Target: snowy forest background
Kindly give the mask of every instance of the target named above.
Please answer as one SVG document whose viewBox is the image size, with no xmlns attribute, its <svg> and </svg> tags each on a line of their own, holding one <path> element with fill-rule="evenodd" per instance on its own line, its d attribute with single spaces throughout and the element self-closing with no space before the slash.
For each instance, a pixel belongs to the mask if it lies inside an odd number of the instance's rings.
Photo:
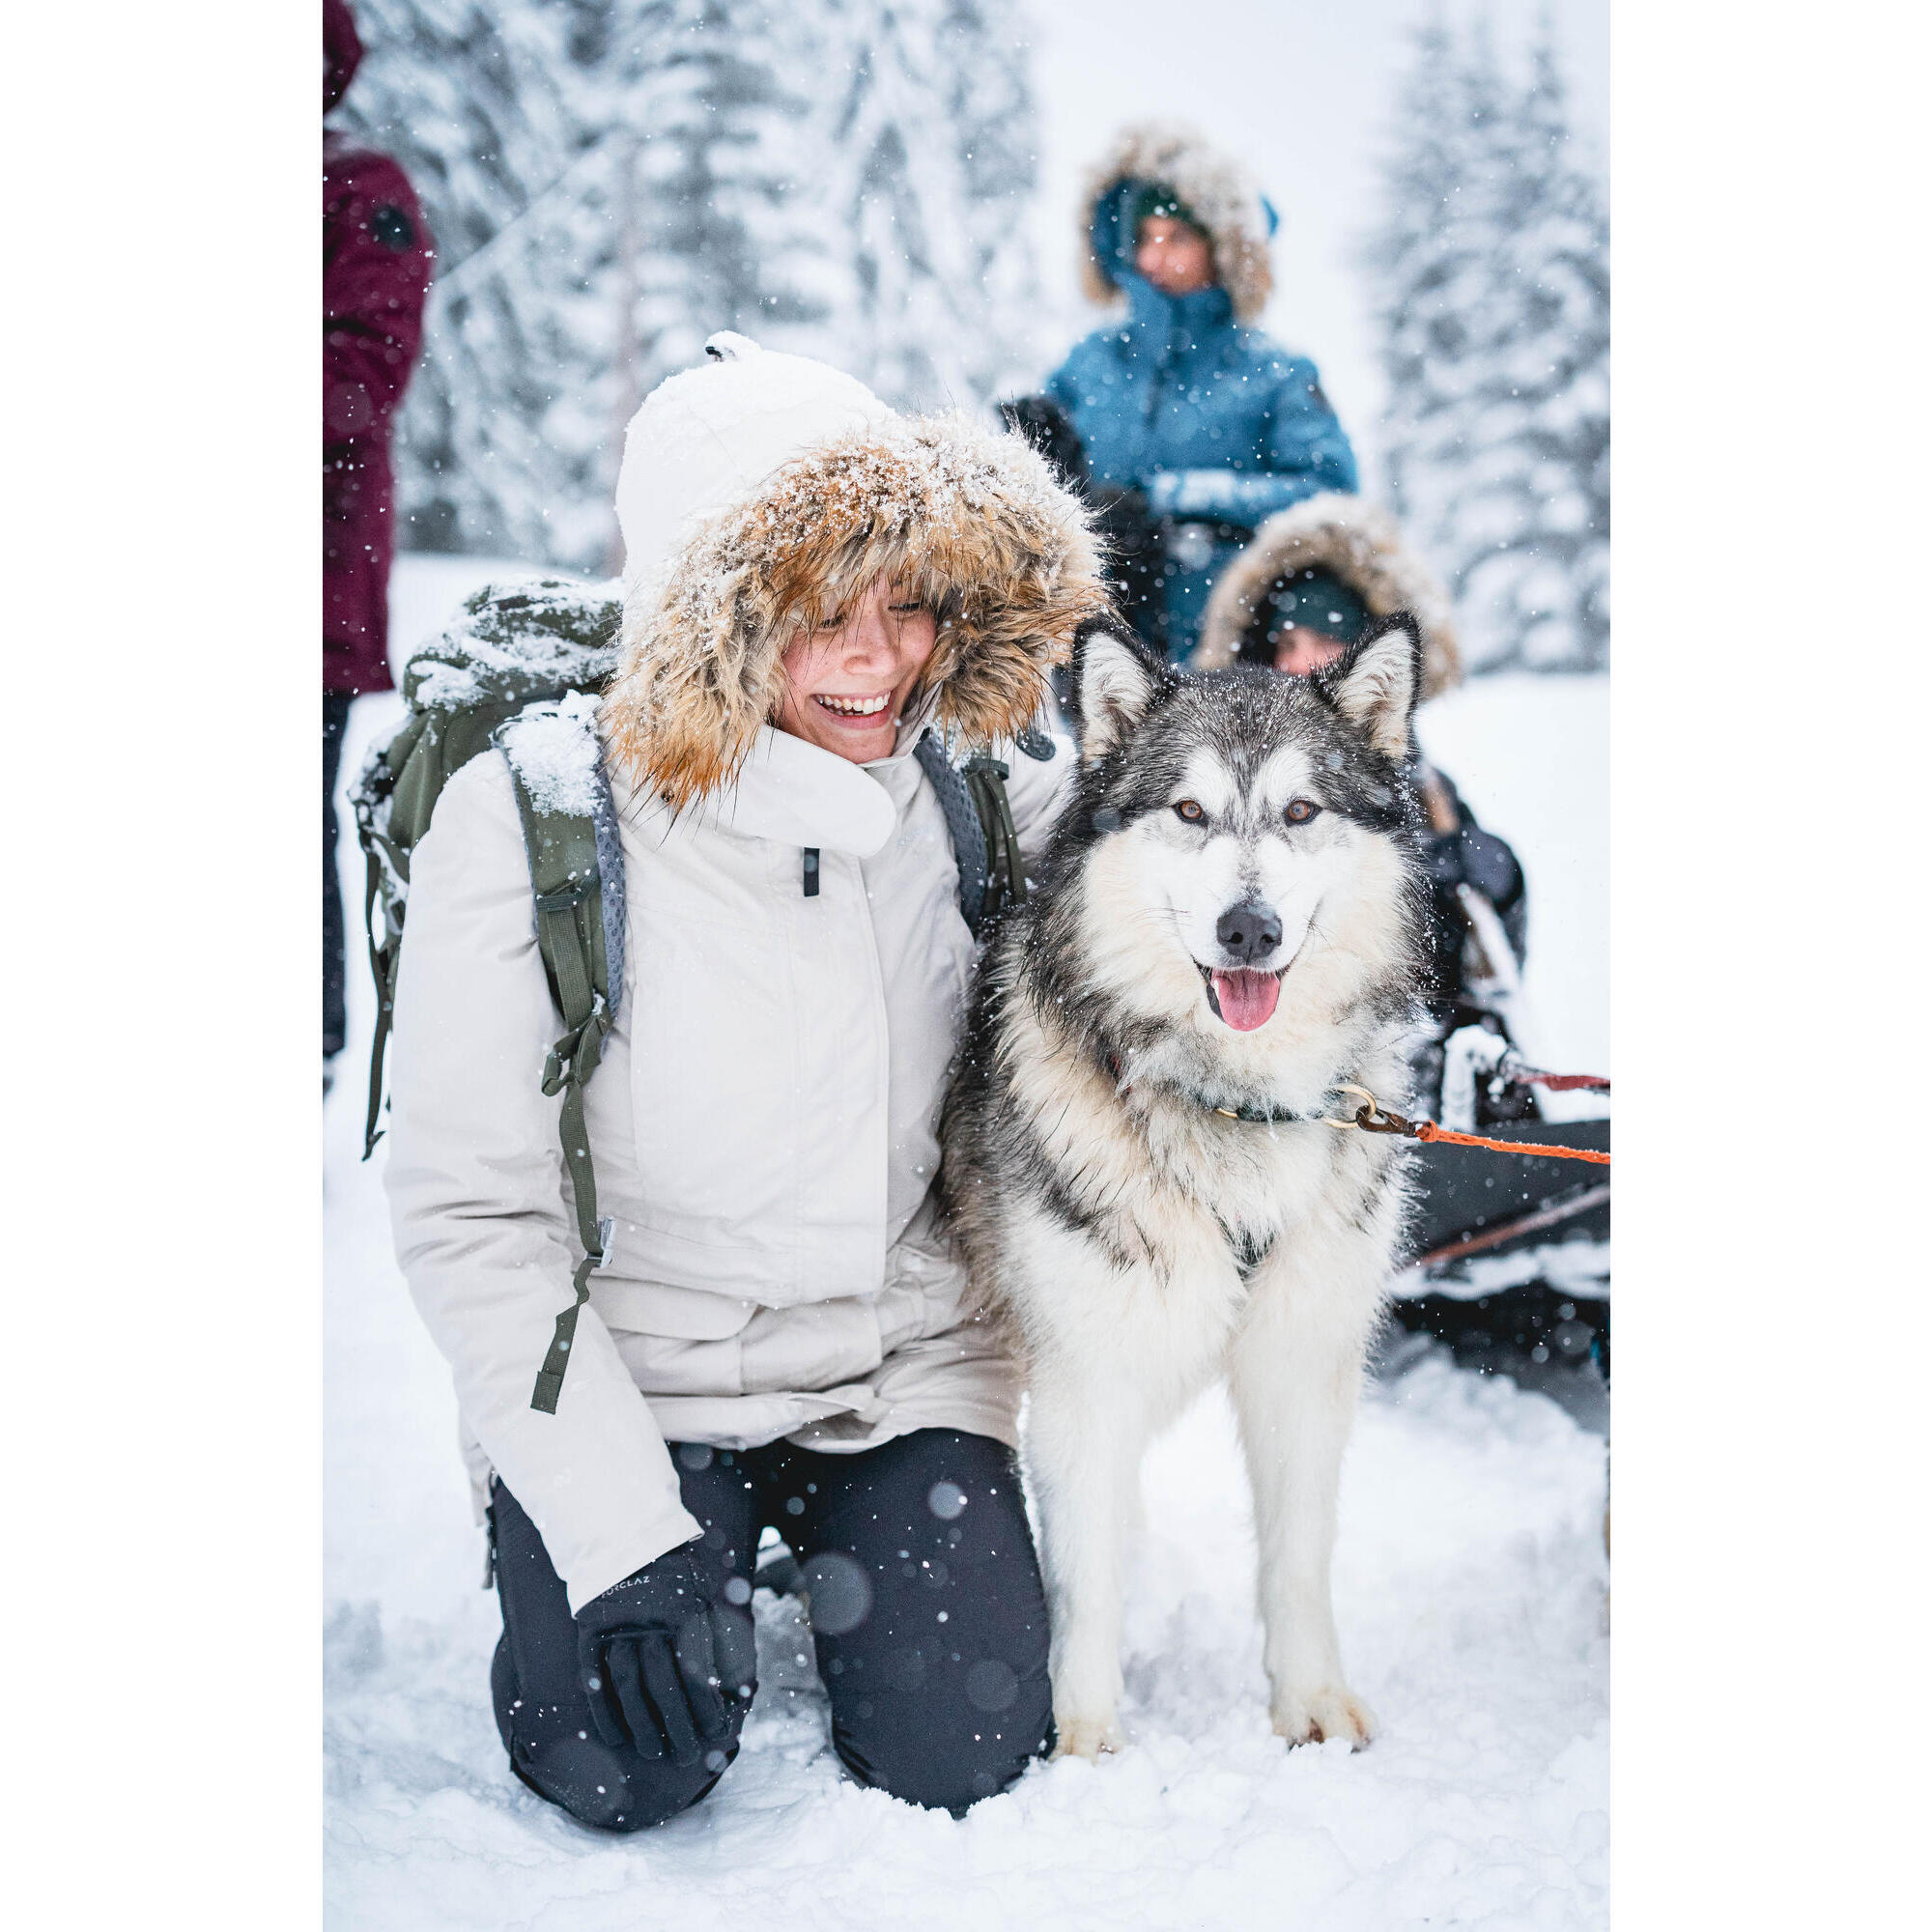
<svg viewBox="0 0 1932 1932">
<path fill-rule="evenodd" d="M 398 448 L 408 545 L 391 579 L 391 659 L 405 662 L 479 584 L 536 562 L 600 572 L 615 563 L 609 501 L 623 424 L 645 389 L 723 326 L 831 358 L 903 405 L 974 407 L 1034 386 L 1099 318 L 1078 296 L 1075 212 L 1085 171 L 1121 123 L 1166 112 L 1248 160 L 1282 215 L 1268 332 L 1315 357 L 1375 496 L 1392 497 L 1461 594 L 1463 632 L 1492 670 L 1423 709 L 1420 745 L 1523 864 L 1531 916 L 1520 1037 L 1541 1065 L 1610 1067 L 1608 679 L 1526 672 L 1602 668 L 1605 393 L 1602 0 L 355 0 L 369 53 L 339 120 L 405 160 L 437 234 L 440 273 Z M 1481 1376 L 1403 1345 L 1378 1362 L 1344 1472 L 1334 1589 L 1353 1679 L 1387 1726 L 1372 1751 L 1283 1751 L 1267 1719 L 1248 1488 L 1227 1396 L 1213 1389 L 1152 1446 L 1141 1480 L 1147 1528 L 1123 1610 L 1132 1747 L 1101 1767 L 1044 1763 L 955 1825 L 843 1777 L 798 1601 L 757 1593 L 760 1687 L 733 1771 L 698 1810 L 633 1840 L 582 1832 L 510 1775 L 486 1692 L 501 1620 L 479 1573 L 451 1378 L 396 1268 L 384 1185 L 387 1141 L 362 1161 L 363 1103 L 352 1071 L 325 1104 L 325 1923 L 357 1932 L 738 1926 L 782 1905 L 797 1932 L 980 1932 L 988 1925 L 1320 1928 L 1436 1923 L 1601 1932 L 1608 1918 L 1609 1751 L 1605 1392 L 1592 1370 Z M 342 745 L 342 785 L 401 719 L 399 693 L 358 697 Z M 377 1017 L 370 978 L 351 967 L 347 1068 L 363 1061 Z M 1605 1252 L 1536 1261 L 1596 1296 Z M 359 904 L 360 858 L 346 838 L 336 857 L 346 902 Z"/>
<path fill-rule="evenodd" d="M 399 157 L 419 192 L 440 254 L 424 349 L 396 439 L 404 547 L 605 570 L 616 565 L 610 501 L 624 424 L 645 392 L 722 327 L 837 362 L 904 408 L 977 407 L 1033 388 L 1099 316 L 1073 296 L 1076 176 L 1112 124 L 1165 108 L 1248 159 L 1287 216 L 1267 328 L 1316 356 L 1364 463 L 1364 489 L 1386 497 L 1454 589 L 1474 668 L 1602 669 L 1608 650 L 1608 243 L 1603 152 L 1579 122 L 1562 31 L 1548 12 L 1524 21 L 1512 6 L 1363 6 L 1340 31 L 1389 37 L 1393 65 L 1367 81 L 1327 46 L 1338 27 L 1302 6 L 1205 7 L 1185 29 L 1170 9 L 1053 7 L 1039 0 L 357 0 L 367 57 L 335 124 Z M 1042 41 L 1058 72 L 1078 60 L 1089 118 L 1119 63 L 1131 63 L 1071 170 L 1056 152 L 1058 94 L 1040 81 Z M 1316 297 L 1340 269 L 1366 329 Z M 1321 121 L 1323 93 L 1350 116 L 1339 136 Z M 1186 34 L 1165 82 L 1162 43 Z"/>
</svg>

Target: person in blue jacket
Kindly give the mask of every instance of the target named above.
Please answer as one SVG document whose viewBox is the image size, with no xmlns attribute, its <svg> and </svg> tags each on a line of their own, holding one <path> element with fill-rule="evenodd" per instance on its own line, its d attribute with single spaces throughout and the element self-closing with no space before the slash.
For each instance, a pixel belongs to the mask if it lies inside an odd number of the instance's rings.
<svg viewBox="0 0 1932 1932">
<path fill-rule="evenodd" d="M 1275 213 L 1238 167 L 1189 130 L 1163 123 L 1128 127 L 1095 175 L 1085 204 L 1087 294 L 1100 303 L 1125 297 L 1126 316 L 1081 340 L 1047 384 L 1046 393 L 1064 409 L 1078 432 L 1096 488 L 1142 492 L 1165 540 L 1165 637 L 1148 639 L 1178 661 L 1191 652 L 1213 582 L 1265 518 L 1318 493 L 1358 489 L 1354 454 L 1309 358 L 1291 354 L 1253 326 L 1272 290 L 1269 245 Z"/>
</svg>

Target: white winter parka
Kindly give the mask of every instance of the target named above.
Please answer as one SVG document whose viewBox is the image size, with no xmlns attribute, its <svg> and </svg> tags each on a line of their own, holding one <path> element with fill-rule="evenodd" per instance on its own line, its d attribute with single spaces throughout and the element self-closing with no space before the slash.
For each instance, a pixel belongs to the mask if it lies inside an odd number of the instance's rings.
<svg viewBox="0 0 1932 1932">
<path fill-rule="evenodd" d="M 399 1256 L 418 1309 L 453 1371 L 473 1476 L 495 1468 L 536 1521 L 575 1607 L 700 1529 L 683 1507 L 667 1439 L 743 1447 L 783 1437 L 819 1450 L 853 1450 L 932 1425 L 1015 1439 L 1014 1370 L 985 1327 L 961 1314 L 965 1277 L 933 1226 L 936 1118 L 973 958 L 945 817 L 911 748 L 929 719 L 982 744 L 1026 723 L 1045 668 L 1098 595 L 1083 519 L 1024 446 L 957 422 L 906 424 L 833 371 L 743 347 L 731 360 L 663 384 L 634 424 L 625 468 L 646 461 L 659 504 L 669 462 L 684 459 L 701 517 L 626 532 L 636 569 L 627 592 L 625 664 L 598 718 L 621 830 L 627 913 L 624 981 L 614 1027 L 585 1095 L 600 1208 L 615 1228 L 577 1328 L 555 1414 L 531 1408 L 531 1391 L 582 1253 L 558 1141 L 558 1101 L 540 1093 L 539 1070 L 559 1029 L 535 941 L 523 833 L 504 758 L 482 753 L 452 780 L 415 854 L 396 1001 L 388 1186 Z M 783 645 L 800 618 L 871 581 L 880 566 L 922 582 L 942 622 L 926 701 L 892 757 L 863 768 L 763 724 Z M 1059 740 L 1046 761 L 999 743 L 1023 849 L 1042 838 L 1074 754 Z M 694 449 L 752 471 L 723 485 Z M 820 853 L 817 893 L 803 891 L 806 847 Z M 774 393 L 788 416 L 773 436 Z"/>
</svg>

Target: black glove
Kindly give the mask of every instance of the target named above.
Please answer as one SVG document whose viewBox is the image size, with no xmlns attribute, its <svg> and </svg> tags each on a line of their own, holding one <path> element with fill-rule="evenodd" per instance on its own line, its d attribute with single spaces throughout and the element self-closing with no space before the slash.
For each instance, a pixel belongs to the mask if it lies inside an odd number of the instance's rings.
<svg viewBox="0 0 1932 1932">
<path fill-rule="evenodd" d="M 1138 489 L 1097 487 L 1088 493 L 1088 500 L 1106 543 L 1110 561 L 1110 584 L 1121 612 L 1158 658 L 1166 656 L 1167 637 L 1165 597 L 1166 554 L 1160 522 L 1151 514 L 1146 495 Z"/>
<path fill-rule="evenodd" d="M 1018 433 L 1054 467 L 1065 488 L 1084 493 L 1092 477 L 1080 435 L 1061 404 L 1041 393 L 1005 401 L 997 405 L 1008 428 Z"/>
<path fill-rule="evenodd" d="M 740 1647 L 714 1621 L 731 1613 L 712 1603 L 689 1546 L 676 1548 L 597 1596 L 577 1611 L 579 1667 L 596 1732 L 614 1748 L 634 1747 L 645 1759 L 692 1765 L 729 1732 L 731 1700 L 721 1662 Z"/>
<path fill-rule="evenodd" d="M 1485 895 L 1500 913 L 1514 904 L 1522 893 L 1522 874 L 1512 850 L 1503 840 L 1471 824 L 1459 833 L 1461 878 Z"/>
</svg>

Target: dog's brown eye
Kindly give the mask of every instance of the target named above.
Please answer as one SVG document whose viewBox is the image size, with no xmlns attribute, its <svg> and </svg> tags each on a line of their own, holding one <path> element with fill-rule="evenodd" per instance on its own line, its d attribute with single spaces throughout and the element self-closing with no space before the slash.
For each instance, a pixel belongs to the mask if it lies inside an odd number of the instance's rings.
<svg viewBox="0 0 1932 1932">
<path fill-rule="evenodd" d="M 1196 802 L 1190 799 L 1179 802 L 1174 808 L 1177 814 L 1185 822 L 1198 824 L 1206 820 L 1207 814 L 1204 809 Z"/>
<path fill-rule="evenodd" d="M 1291 801 L 1286 810 L 1285 815 L 1289 822 L 1296 824 L 1306 823 L 1319 813 L 1321 807 L 1308 799 L 1297 798 Z"/>
</svg>

